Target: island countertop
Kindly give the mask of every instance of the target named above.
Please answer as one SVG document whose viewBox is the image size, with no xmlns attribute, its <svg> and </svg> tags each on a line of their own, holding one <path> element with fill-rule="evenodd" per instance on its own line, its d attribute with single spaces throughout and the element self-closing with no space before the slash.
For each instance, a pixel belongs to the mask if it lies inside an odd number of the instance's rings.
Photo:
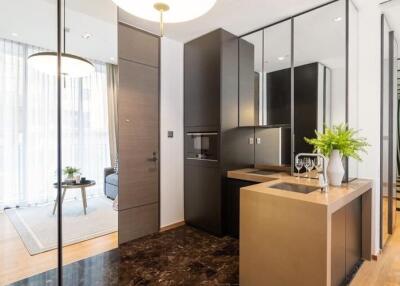
<svg viewBox="0 0 400 286">
<path fill-rule="evenodd" d="M 280 173 L 264 175 L 254 174 L 254 169 L 244 169 L 228 172 L 228 178 L 257 182 L 256 184 L 240 188 L 240 285 L 317 285 L 339 285 L 351 271 L 345 267 L 355 265 L 359 259 L 371 260 L 372 224 L 372 180 L 358 179 L 338 187 L 329 186 L 326 192 L 320 192 L 318 180 L 294 177 L 284 173 Z M 315 191 L 306 194 L 273 188 L 273 185 L 283 182 L 317 187 Z"/>
<path fill-rule="evenodd" d="M 251 181 L 261 183 L 242 188 L 242 191 L 252 191 L 264 194 L 283 197 L 284 198 L 298 200 L 314 204 L 322 205 L 327 207 L 329 213 L 332 213 L 344 206 L 372 188 L 372 181 L 365 179 L 357 179 L 351 182 L 342 184 L 340 187 L 328 186 L 326 192 L 323 192 L 319 189 L 313 192 L 307 194 L 271 188 L 271 186 L 284 182 L 288 183 L 311 186 L 318 188 L 319 184 L 318 180 L 314 179 L 301 178 L 292 176 L 284 172 L 278 172 L 274 174 L 264 175 L 255 173 L 253 172 L 258 170 L 253 168 L 228 171 L 228 178 Z"/>
</svg>

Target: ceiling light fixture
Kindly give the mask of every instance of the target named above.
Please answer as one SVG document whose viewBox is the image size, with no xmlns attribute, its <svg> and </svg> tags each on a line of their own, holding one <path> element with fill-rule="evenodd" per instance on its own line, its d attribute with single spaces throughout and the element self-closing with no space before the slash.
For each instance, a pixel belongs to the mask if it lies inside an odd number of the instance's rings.
<svg viewBox="0 0 400 286">
<path fill-rule="evenodd" d="M 174 23 L 183 22 L 195 19 L 207 13 L 215 4 L 216 0 L 160 0 L 111 0 L 120 8 L 133 15 L 144 19 L 156 22 L 160 21 L 161 37 L 164 33 L 164 23 Z"/>
<path fill-rule="evenodd" d="M 64 3 L 64 45 L 63 52 L 61 55 L 61 73 L 63 76 L 74 77 L 84 77 L 89 75 L 95 71 L 95 68 L 93 64 L 87 60 L 81 57 L 74 55 L 66 53 L 66 39 L 65 35 L 69 30 L 65 25 L 65 0 Z M 58 59 L 57 52 L 41 52 L 30 55 L 27 60 L 29 65 L 41 72 L 53 75 L 57 75 L 57 65 Z"/>
<path fill-rule="evenodd" d="M 340 22 L 342 19 L 343 18 L 339 16 L 339 17 L 334 18 L 333 21 L 336 22 Z"/>
<path fill-rule="evenodd" d="M 10 34 L 14 37 L 18 37 L 19 36 L 18 33 L 16 33 L 14 32 Z"/>
<path fill-rule="evenodd" d="M 286 59 L 286 56 L 281 56 L 277 58 L 279 59 L 277 60 L 282 61 Z"/>
</svg>

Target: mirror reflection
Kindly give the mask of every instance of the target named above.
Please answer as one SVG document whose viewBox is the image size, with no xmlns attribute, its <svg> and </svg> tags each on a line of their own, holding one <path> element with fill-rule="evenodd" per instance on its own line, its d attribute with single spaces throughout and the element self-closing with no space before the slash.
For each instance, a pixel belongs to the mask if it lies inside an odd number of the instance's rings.
<svg viewBox="0 0 400 286">
<path fill-rule="evenodd" d="M 346 123 L 346 27 L 345 18 L 346 12 L 345 1 L 339 1 L 332 4 L 299 16 L 294 19 L 294 122 L 293 131 L 295 139 L 294 154 L 305 152 L 309 153 L 313 151 L 313 147 L 304 141 L 304 137 L 311 138 L 315 137 L 314 130 L 323 131 L 324 126 L 330 127 L 334 124 Z"/>
</svg>

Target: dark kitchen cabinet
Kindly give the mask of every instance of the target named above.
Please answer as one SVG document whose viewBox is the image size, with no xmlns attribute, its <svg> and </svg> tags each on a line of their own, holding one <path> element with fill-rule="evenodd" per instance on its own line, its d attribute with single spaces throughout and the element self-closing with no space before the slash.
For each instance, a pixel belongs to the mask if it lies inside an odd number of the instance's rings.
<svg viewBox="0 0 400 286">
<path fill-rule="evenodd" d="M 238 238 L 239 238 L 239 229 L 240 207 L 240 188 L 252 185 L 258 183 L 234 179 L 225 179 L 224 182 L 223 205 L 223 210 L 224 232 L 226 234 Z"/>
<path fill-rule="evenodd" d="M 268 125 L 291 125 L 291 70 L 289 69 L 282 70 L 271 72 L 266 75 L 266 83 L 267 105 L 267 119 Z"/>
<path fill-rule="evenodd" d="M 332 232 L 331 237 L 332 241 L 331 260 L 331 286 L 344 285 L 348 278 L 350 278 L 353 272 L 360 263 L 362 255 L 362 231 L 361 227 L 362 223 L 362 198 L 357 198 L 344 207 L 332 214 Z"/>
<path fill-rule="evenodd" d="M 258 125 L 258 114 L 259 76 L 254 70 L 254 45 L 242 39 L 239 39 L 239 55 L 240 53 L 239 62 L 239 126 L 254 126 Z"/>
<path fill-rule="evenodd" d="M 238 38 L 234 35 L 221 29 L 219 29 L 186 43 L 184 49 L 184 119 L 185 141 L 184 189 L 185 203 L 184 210 L 186 223 L 204 230 L 216 235 L 222 235 L 224 223 L 222 213 L 223 201 L 222 197 L 223 183 L 227 170 L 244 168 L 252 166 L 254 162 L 254 145 L 250 144 L 249 138 L 254 138 L 254 130 L 250 128 L 238 128 L 239 105 L 238 88 L 238 68 L 239 64 L 238 49 Z"/>
<path fill-rule="evenodd" d="M 221 59 L 221 35 L 222 31 L 218 30 L 217 32 L 210 33 L 197 39 L 185 44 L 184 53 L 184 117 L 186 127 L 204 127 L 208 126 L 212 129 L 216 129 L 219 127 L 220 115 L 221 67 L 220 63 Z M 234 38 L 232 41 L 236 41 Z"/>
<path fill-rule="evenodd" d="M 185 216 L 186 223 L 216 234 L 222 234 L 222 226 L 221 222 L 222 218 L 221 201 L 221 180 L 218 168 L 188 164 L 185 165 L 184 174 L 185 178 L 184 185 L 186 191 L 184 196 Z"/>
</svg>

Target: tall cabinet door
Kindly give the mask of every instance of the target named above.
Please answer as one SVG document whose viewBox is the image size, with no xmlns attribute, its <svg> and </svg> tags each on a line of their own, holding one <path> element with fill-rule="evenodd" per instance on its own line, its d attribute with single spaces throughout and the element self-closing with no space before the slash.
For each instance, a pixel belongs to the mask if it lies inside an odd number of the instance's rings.
<svg viewBox="0 0 400 286">
<path fill-rule="evenodd" d="M 159 128 L 159 75 L 158 58 L 159 38 L 146 33 L 120 24 L 119 35 L 119 81 L 118 104 L 119 136 L 118 134 L 119 161 L 119 242 L 123 243 L 154 232 L 159 230 Z M 134 49 L 128 48 L 134 43 L 140 39 L 140 43 Z"/>
</svg>

